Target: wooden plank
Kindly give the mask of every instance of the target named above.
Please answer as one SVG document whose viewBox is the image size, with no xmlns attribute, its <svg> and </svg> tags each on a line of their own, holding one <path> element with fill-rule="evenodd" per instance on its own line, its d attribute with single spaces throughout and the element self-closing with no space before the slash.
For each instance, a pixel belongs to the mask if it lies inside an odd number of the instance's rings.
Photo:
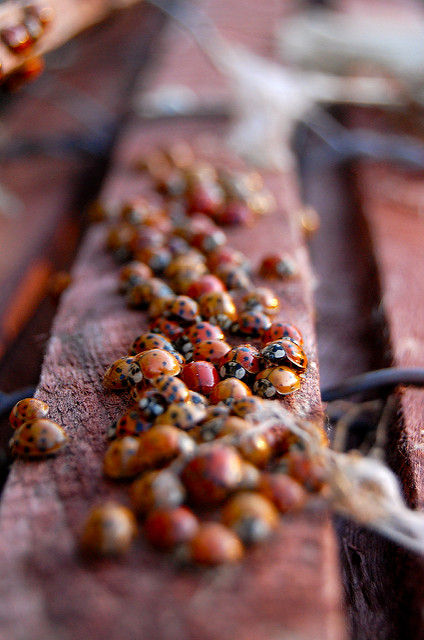
<svg viewBox="0 0 424 640">
<path fill-rule="evenodd" d="M 101 388 L 101 377 L 107 365 L 122 353 L 145 325 L 143 313 L 126 308 L 116 289 L 117 266 L 104 250 L 105 228 L 101 225 L 88 230 L 73 272 L 73 286 L 65 293 L 55 322 L 37 394 L 49 402 L 52 416 L 65 425 L 72 441 L 65 454 L 45 462 L 29 464 L 18 461 L 13 468 L 3 496 L 0 515 L 0 620 L 4 637 L 69 638 L 147 638 L 164 640 L 254 638 L 269 640 L 292 637 L 342 640 L 345 636 L 336 546 L 328 513 L 320 502 L 313 502 L 305 512 L 284 518 L 273 541 L 249 552 L 241 565 L 208 571 L 181 571 L 169 558 L 154 553 L 140 537 L 127 559 L 88 566 L 78 558 L 77 539 L 88 508 L 106 496 L 127 501 L 127 487 L 113 485 L 103 478 L 101 462 L 109 423 L 126 407 L 126 400 Z M 277 198 L 278 214 L 265 218 L 254 228 L 229 231 L 229 243 L 250 255 L 255 266 L 276 244 L 295 258 L 299 266 L 299 278 L 275 286 L 284 306 L 284 314 L 302 329 L 311 363 L 302 392 L 286 401 L 287 406 L 303 416 L 321 416 L 313 323 L 312 276 L 296 212 L 300 204 L 295 175 L 268 174 L 265 179 Z M 122 138 L 102 195 L 107 202 L 144 190 L 131 168 L 135 154 L 182 137 L 189 140 L 216 140 L 222 148 L 223 124 L 209 120 L 205 122 L 178 121 L 130 124 Z M 265 31 L 255 32 L 257 26 L 264 30 L 262 7 L 235 1 L 227 15 L 233 25 L 249 23 L 253 35 L 267 36 L 276 16 L 269 10 Z M 182 45 L 174 30 L 163 60 L 164 67 L 181 52 Z M 186 42 L 184 72 L 191 63 L 196 78 L 198 56 Z M 217 1 L 212 8 L 215 17 L 229 5 Z M 161 84 L 156 76 L 151 86 Z M 177 70 L 172 79 L 179 81 Z"/>
</svg>

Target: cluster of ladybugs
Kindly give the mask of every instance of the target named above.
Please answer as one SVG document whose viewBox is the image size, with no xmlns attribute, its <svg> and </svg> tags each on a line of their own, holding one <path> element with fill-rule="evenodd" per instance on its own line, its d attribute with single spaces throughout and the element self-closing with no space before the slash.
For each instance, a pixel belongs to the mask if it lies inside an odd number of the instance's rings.
<svg viewBox="0 0 424 640">
<path fill-rule="evenodd" d="M 22 7 L 22 15 L 20 20 L 12 24 L 5 26 L 0 29 L 0 39 L 10 52 L 17 56 L 24 56 L 21 63 L 6 80 L 7 87 L 15 89 L 28 82 L 36 78 L 44 70 L 44 64 L 43 59 L 39 56 L 34 56 L 32 53 L 34 45 L 39 41 L 53 20 L 54 14 L 53 9 L 48 6 L 41 6 L 33 4 L 29 4 Z"/>
<path fill-rule="evenodd" d="M 129 490 L 132 511 L 121 505 L 109 504 L 94 509 L 87 519 L 81 543 L 87 555 L 118 553 L 127 549 L 136 533 L 136 516 L 144 519 L 144 532 L 152 545 L 206 565 L 240 560 L 245 547 L 267 539 L 277 527 L 280 514 L 304 505 L 308 490 L 317 491 L 323 486 L 323 470 L 309 459 L 298 440 L 285 425 L 265 429 L 263 425 L 270 408 L 269 398 L 282 397 L 299 389 L 308 364 L 300 331 L 290 323 L 272 319 L 279 311 L 281 303 L 270 288 L 252 286 L 246 257 L 226 244 L 226 235 L 216 223 L 247 224 L 254 212 L 248 201 L 272 202 L 258 177 L 222 174 L 209 165 L 187 164 L 179 166 L 172 154 L 162 152 L 149 169 L 158 190 L 167 195 L 170 215 L 142 197 L 126 203 L 109 231 L 108 246 L 119 259 L 131 259 L 120 270 L 120 288 L 131 307 L 145 309 L 150 319 L 149 330 L 135 338 L 126 356 L 118 359 L 105 371 L 103 384 L 109 390 L 130 392 L 131 407 L 108 428 L 111 441 L 104 458 L 104 474 L 114 480 L 133 480 Z M 275 278 L 289 276 L 286 258 L 269 255 L 260 266 L 261 275 Z M 193 510 L 202 509 L 202 520 Z"/>
</svg>

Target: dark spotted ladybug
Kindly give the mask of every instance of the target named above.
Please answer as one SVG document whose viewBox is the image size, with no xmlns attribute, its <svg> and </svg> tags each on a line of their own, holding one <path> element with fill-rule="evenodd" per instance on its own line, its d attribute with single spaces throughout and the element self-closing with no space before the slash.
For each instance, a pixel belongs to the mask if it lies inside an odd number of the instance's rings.
<svg viewBox="0 0 424 640">
<path fill-rule="evenodd" d="M 135 356 L 127 356 L 118 359 L 108 367 L 103 377 L 103 385 L 108 389 L 117 391 L 126 389 L 139 383 L 143 378 L 143 374 L 138 361 Z"/>
<path fill-rule="evenodd" d="M 159 333 L 145 332 L 137 337 L 130 346 L 130 355 L 136 355 L 142 352 L 152 349 L 161 349 L 172 352 L 175 350 L 171 342 L 163 335 Z"/>
<path fill-rule="evenodd" d="M 266 363 L 271 366 L 283 364 L 288 366 L 292 366 L 303 371 L 307 368 L 308 361 L 305 353 L 302 348 L 302 347 L 288 339 L 281 339 L 268 343 L 261 351 L 261 356 Z"/>
<path fill-rule="evenodd" d="M 231 346 L 226 342 L 222 340 L 205 340 L 194 345 L 192 359 L 195 361 L 202 360 L 217 365 L 221 362 L 222 358 L 231 350 Z"/>
<path fill-rule="evenodd" d="M 174 298 L 169 305 L 167 312 L 171 318 L 185 324 L 192 324 L 197 322 L 200 320 L 199 313 L 199 307 L 196 301 L 188 296 L 180 295 Z"/>
<path fill-rule="evenodd" d="M 233 347 L 219 362 L 219 373 L 222 378 L 234 377 L 247 382 L 258 373 L 260 366 L 259 352 L 255 347 L 248 343 Z"/>
<path fill-rule="evenodd" d="M 188 403 L 174 403 L 170 404 L 165 412 L 156 419 L 155 424 L 162 425 L 171 425 L 180 429 L 189 431 L 195 427 L 200 422 L 205 418 L 206 410 L 203 405 L 187 402 Z"/>
<path fill-rule="evenodd" d="M 150 421 L 137 409 L 132 408 L 127 411 L 111 424 L 108 430 L 108 439 L 120 438 L 126 436 L 137 436 L 150 428 L 153 424 L 153 420 Z"/>
<path fill-rule="evenodd" d="M 248 311 L 242 311 L 238 316 L 236 320 L 231 327 L 231 332 L 252 338 L 260 338 L 263 334 L 270 326 L 271 322 L 268 316 L 263 312 L 256 309 Z"/>
<path fill-rule="evenodd" d="M 68 438 L 63 428 L 57 423 L 45 418 L 36 418 L 22 424 L 14 433 L 9 443 L 12 455 L 24 458 L 38 458 L 57 453 L 61 449 L 66 446 L 68 442 Z"/>
<path fill-rule="evenodd" d="M 186 384 L 181 379 L 166 374 L 162 374 L 151 381 L 153 385 L 166 401 L 168 403 L 179 403 L 188 401 L 189 397 L 189 390 Z"/>
<path fill-rule="evenodd" d="M 231 412 L 235 415 L 253 422 L 257 422 L 261 420 L 261 418 L 265 411 L 265 405 L 263 399 L 256 396 L 248 396 L 234 400 L 231 405 Z"/>
<path fill-rule="evenodd" d="M 103 459 L 103 473 L 109 478 L 117 480 L 123 480 L 135 477 L 140 471 L 137 456 L 141 440 L 137 437 L 128 435 L 114 441 L 108 448 Z"/>
<path fill-rule="evenodd" d="M 162 334 L 172 342 L 175 342 L 178 338 L 184 334 L 184 327 L 178 322 L 169 318 L 165 317 L 159 317 L 150 323 L 150 331 L 156 333 L 156 332 Z"/>
<path fill-rule="evenodd" d="M 273 398 L 279 395 L 286 395 L 292 393 L 300 388 L 300 379 L 299 375 L 289 368 L 285 366 L 278 366 L 276 367 L 268 367 L 257 374 L 253 389 L 254 393 L 264 398 Z"/>
<path fill-rule="evenodd" d="M 47 417 L 49 410 L 48 404 L 36 398 L 25 398 L 15 404 L 9 416 L 9 422 L 12 429 L 18 429 L 23 423 L 36 418 L 43 418 Z"/>
<path fill-rule="evenodd" d="M 181 367 L 177 359 L 173 353 L 162 349 L 151 349 L 151 350 L 143 352 L 136 357 L 142 374 L 146 380 L 151 380 L 158 377 L 159 375 L 164 374 L 175 376 L 179 374 L 181 370 Z"/>
<path fill-rule="evenodd" d="M 261 338 L 262 344 L 264 346 L 268 343 L 276 340 L 285 339 L 289 339 L 301 346 L 303 345 L 303 340 L 302 335 L 298 328 L 291 323 L 284 321 L 274 321 L 270 326 L 263 334 Z"/>
</svg>

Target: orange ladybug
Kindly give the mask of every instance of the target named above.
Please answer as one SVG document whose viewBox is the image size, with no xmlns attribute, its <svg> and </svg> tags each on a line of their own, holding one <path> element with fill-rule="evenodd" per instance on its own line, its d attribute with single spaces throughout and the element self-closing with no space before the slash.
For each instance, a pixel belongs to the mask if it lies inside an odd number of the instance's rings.
<svg viewBox="0 0 424 640">
<path fill-rule="evenodd" d="M 93 509 L 89 514 L 84 525 L 83 531 L 81 536 L 80 545 L 82 553 L 87 556 L 112 556 L 121 555 L 127 552 L 137 532 L 136 522 L 134 514 L 127 508 L 117 503 L 109 502 Z"/>
<path fill-rule="evenodd" d="M 300 388 L 300 376 L 287 366 L 276 366 L 274 367 L 269 367 L 263 370 L 257 375 L 253 388 L 254 393 L 264 398 L 273 398 L 274 396 L 291 394 Z"/>
<path fill-rule="evenodd" d="M 222 516 L 223 523 L 232 529 L 240 538 L 244 544 L 249 545 L 260 542 L 269 537 L 277 527 L 279 522 L 279 515 L 277 510 L 273 503 L 264 496 L 259 493 L 252 491 L 243 491 L 231 497 L 223 507 Z"/>
<path fill-rule="evenodd" d="M 104 457 L 103 466 L 104 474 L 108 477 L 117 480 L 132 478 L 138 474 L 140 470 L 138 462 L 138 454 L 140 443 L 140 438 L 127 435 L 113 442 L 108 448 Z"/>
<path fill-rule="evenodd" d="M 47 417 L 49 410 L 48 404 L 36 398 L 24 398 L 15 404 L 9 416 L 9 422 L 12 429 L 18 429 L 23 423 L 36 418 L 43 418 Z"/>
<path fill-rule="evenodd" d="M 241 542 L 234 532 L 221 523 L 215 522 L 207 522 L 200 525 L 197 532 L 190 542 L 188 547 L 190 556 L 193 561 L 200 564 L 211 565 L 217 565 L 227 563 L 235 563 L 242 559 L 244 552 L 243 546 Z"/>
<path fill-rule="evenodd" d="M 147 518 L 145 522 L 145 530 L 146 536 L 152 545 L 159 548 L 169 550 L 175 547 L 179 544 L 190 541 L 198 531 L 199 523 L 197 518 L 191 510 L 184 506 L 180 506 L 175 508 L 160 508 L 153 511 Z"/>
<path fill-rule="evenodd" d="M 126 389 L 139 383 L 143 378 L 140 366 L 137 360 L 134 356 L 126 356 L 120 358 L 110 365 L 105 372 L 103 378 L 103 385 L 108 389 L 116 391 Z"/>
<path fill-rule="evenodd" d="M 181 370 L 181 366 L 173 353 L 160 349 L 156 348 L 144 352 L 137 356 L 136 357 L 142 373 L 145 379 L 150 380 L 156 378 L 162 374 L 166 374 L 171 376 L 175 376 L 179 374 Z"/>
<path fill-rule="evenodd" d="M 12 455 L 27 458 L 40 458 L 57 452 L 67 444 L 68 438 L 63 428 L 57 423 L 45 418 L 37 418 L 24 423 L 16 430 L 9 443 Z"/>
<path fill-rule="evenodd" d="M 134 481 L 130 488 L 130 497 L 132 505 L 137 515 L 143 517 L 150 511 L 157 508 L 174 508 L 181 505 L 185 501 L 186 493 L 184 487 L 176 474 L 167 469 L 156 471 L 152 471 L 145 473 Z"/>
</svg>

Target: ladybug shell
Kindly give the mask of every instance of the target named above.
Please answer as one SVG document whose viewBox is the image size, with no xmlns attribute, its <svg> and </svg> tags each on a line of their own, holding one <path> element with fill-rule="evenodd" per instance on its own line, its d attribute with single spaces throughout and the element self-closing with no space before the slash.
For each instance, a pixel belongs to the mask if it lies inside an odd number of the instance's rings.
<svg viewBox="0 0 424 640">
<path fill-rule="evenodd" d="M 215 292 L 203 294 L 199 299 L 199 307 L 201 315 L 206 319 L 225 328 L 230 322 L 234 322 L 236 320 L 237 314 L 236 308 L 232 296 L 224 291 L 222 292 Z"/>
<path fill-rule="evenodd" d="M 108 439 L 120 438 L 126 436 L 137 436 L 151 427 L 153 423 L 148 421 L 137 409 L 132 408 L 127 411 L 111 424 L 108 430 Z"/>
<path fill-rule="evenodd" d="M 137 358 L 142 374 L 147 380 L 152 380 L 162 374 L 167 374 L 173 376 L 178 375 L 181 370 L 181 366 L 173 353 L 160 349 L 151 349 L 151 350 L 141 353 Z"/>
<path fill-rule="evenodd" d="M 155 424 L 158 425 L 172 425 L 180 429 L 187 430 L 194 428 L 197 424 L 203 420 L 206 414 L 206 408 L 202 405 L 188 402 L 186 403 L 172 403 L 164 413 L 156 419 Z"/>
<path fill-rule="evenodd" d="M 186 384 L 181 380 L 173 376 L 163 374 L 152 380 L 152 383 L 157 390 L 164 398 L 169 403 L 177 403 L 186 402 L 189 398 L 189 390 Z"/>
<path fill-rule="evenodd" d="M 165 465 L 175 458 L 181 455 L 185 456 L 191 454 L 194 450 L 196 445 L 193 439 L 186 433 L 176 426 L 171 426 L 170 424 L 162 423 L 155 426 L 140 437 L 137 462 L 139 470 L 145 470 L 157 468 Z"/>
<path fill-rule="evenodd" d="M 289 360 L 290 364 L 300 369 L 304 370 L 307 368 L 308 362 L 307 356 L 301 346 L 295 343 L 290 340 L 286 339 L 281 341 L 286 354 L 287 359 Z"/>
<path fill-rule="evenodd" d="M 213 566 L 222 564 L 239 562 L 242 559 L 244 552 L 243 546 L 240 540 L 232 530 L 217 522 L 207 522 L 200 525 L 198 532 L 189 543 L 189 552 L 192 560 L 200 564 Z"/>
<path fill-rule="evenodd" d="M 302 335 L 298 328 L 291 323 L 284 321 L 274 321 L 271 325 L 264 333 L 261 339 L 264 346 L 269 342 L 282 339 L 289 339 L 302 346 L 303 342 Z"/>
<path fill-rule="evenodd" d="M 218 365 L 224 356 L 230 351 L 231 347 L 228 343 L 222 340 L 205 340 L 194 345 L 192 359 L 195 361 L 202 360 L 213 364 Z"/>
<path fill-rule="evenodd" d="M 148 307 L 147 313 L 149 318 L 152 320 L 168 314 L 168 310 L 171 303 L 174 300 L 175 296 L 168 296 L 164 297 L 155 297 L 151 302 Z"/>
<path fill-rule="evenodd" d="M 229 377 L 225 365 L 228 363 L 233 362 L 241 365 L 246 372 L 250 374 L 255 374 L 259 371 L 260 367 L 259 353 L 258 349 L 247 343 L 233 347 L 221 360 L 219 364 L 219 369 L 221 377 Z"/>
<path fill-rule="evenodd" d="M 204 321 L 191 326 L 186 332 L 186 336 L 193 345 L 206 340 L 224 340 L 224 334 L 220 326 Z"/>
<path fill-rule="evenodd" d="M 236 489 L 242 479 L 242 459 L 236 450 L 231 447 L 215 444 L 194 455 L 187 463 L 181 473 L 181 479 L 187 491 L 189 500 L 196 504 L 200 504 L 205 506 L 218 504 L 227 497 L 230 492 Z"/>
<path fill-rule="evenodd" d="M 181 543 L 185 543 L 191 540 L 197 532 L 199 525 L 198 519 L 188 507 L 181 506 L 174 508 L 159 508 L 150 513 L 145 522 L 145 530 L 146 536 L 152 545 L 161 549 L 172 549 Z"/>
<path fill-rule="evenodd" d="M 248 310 L 258 308 L 267 314 L 274 314 L 278 312 L 280 307 L 280 303 L 278 298 L 270 288 L 264 287 L 257 287 L 242 297 L 242 304 L 245 310 Z"/>
<path fill-rule="evenodd" d="M 238 399 L 234 400 L 231 405 L 231 412 L 237 416 L 250 420 L 255 417 L 259 420 L 262 412 L 264 411 L 264 403 L 262 399 L 256 396 L 248 396 Z"/>
<path fill-rule="evenodd" d="M 219 376 L 215 368 L 211 362 L 207 362 L 202 360 L 203 361 L 197 361 L 186 364 L 181 373 L 181 377 L 189 389 L 207 396 L 211 393 L 219 381 Z"/>
<path fill-rule="evenodd" d="M 139 261 L 133 261 L 121 267 L 119 274 L 119 288 L 121 292 L 125 293 L 128 287 L 137 282 L 137 280 L 145 280 L 150 278 L 153 274 L 151 268 L 147 265 Z"/>
<path fill-rule="evenodd" d="M 23 423 L 36 418 L 44 418 L 48 415 L 49 407 L 47 403 L 35 398 L 25 398 L 15 404 L 9 416 L 9 422 L 12 429 L 18 429 Z"/>
<path fill-rule="evenodd" d="M 234 326 L 234 329 L 237 333 L 248 336 L 252 338 L 258 338 L 271 326 L 271 321 L 267 315 L 261 311 L 256 309 L 254 310 L 244 311 L 240 313 Z"/>
<path fill-rule="evenodd" d="M 131 436 L 125 436 L 113 442 L 106 451 L 103 462 L 103 470 L 105 475 L 110 478 L 118 480 L 131 478 L 137 475 L 140 471 L 137 460 L 137 456 L 140 444 L 140 438 Z"/>
<path fill-rule="evenodd" d="M 288 367 L 284 366 L 279 366 L 277 367 L 269 367 L 260 372 L 257 376 L 253 388 L 254 392 L 261 396 L 261 397 L 268 398 L 278 395 L 286 395 L 292 393 L 300 388 L 300 378 L 298 374 Z"/>
<path fill-rule="evenodd" d="M 164 336 L 159 333 L 147 332 L 137 337 L 133 342 L 130 348 L 130 355 L 136 355 L 142 352 L 157 348 L 162 349 L 168 351 L 174 351 L 174 348 L 171 342 Z"/>
<path fill-rule="evenodd" d="M 188 296 L 180 295 L 174 298 L 168 307 L 168 311 L 170 316 L 179 321 L 183 321 L 185 323 L 193 323 L 198 320 L 199 308 L 197 302 Z"/>
<path fill-rule="evenodd" d="M 82 552 L 88 556 L 111 556 L 120 555 L 127 552 L 137 532 L 137 527 L 135 518 L 132 512 L 128 509 L 120 504 L 110 502 L 93 509 L 90 513 L 85 523 L 80 542 Z"/>
<path fill-rule="evenodd" d="M 269 537 L 277 527 L 279 522 L 279 515 L 277 510 L 273 503 L 264 496 L 257 492 L 249 491 L 245 491 L 236 494 L 228 500 L 222 511 L 222 519 L 223 523 L 231 528 L 241 539 L 247 545 L 260 542 Z"/>
<path fill-rule="evenodd" d="M 103 378 L 103 384 L 107 389 L 116 390 L 122 390 L 141 382 L 143 375 L 139 364 L 134 356 L 127 356 L 118 359 L 105 371 Z"/>
<path fill-rule="evenodd" d="M 216 404 L 221 401 L 228 402 L 251 395 L 251 391 L 245 383 L 237 378 L 229 377 L 219 382 L 214 388 L 210 395 L 210 403 Z"/>
<path fill-rule="evenodd" d="M 134 481 L 130 488 L 130 497 L 132 505 L 137 514 L 143 516 L 148 512 L 157 508 L 171 508 L 179 506 L 184 502 L 186 495 L 185 490 L 177 475 L 167 469 L 157 471 L 148 471 Z"/>
<path fill-rule="evenodd" d="M 9 443 L 11 448 L 12 455 L 27 458 L 36 458 L 41 457 L 55 453 L 64 447 L 68 443 L 68 438 L 63 428 L 57 423 L 45 418 L 38 418 L 24 423 L 16 430 Z"/>
<path fill-rule="evenodd" d="M 165 317 L 159 317 L 150 324 L 150 328 L 152 332 L 157 333 L 163 334 L 167 339 L 173 342 L 180 336 L 184 333 L 184 327 L 178 322 Z"/>
<path fill-rule="evenodd" d="M 191 283 L 187 291 L 187 295 L 197 300 L 202 295 L 206 293 L 225 291 L 225 286 L 221 279 L 215 275 L 211 274 L 206 274 L 201 276 Z"/>
</svg>

